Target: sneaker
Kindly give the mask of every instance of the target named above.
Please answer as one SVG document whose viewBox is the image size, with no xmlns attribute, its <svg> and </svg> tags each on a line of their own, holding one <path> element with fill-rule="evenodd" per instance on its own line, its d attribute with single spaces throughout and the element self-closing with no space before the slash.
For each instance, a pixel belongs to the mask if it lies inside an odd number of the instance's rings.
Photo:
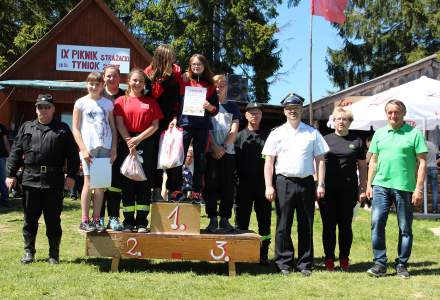
<svg viewBox="0 0 440 300">
<path fill-rule="evenodd" d="M 205 204 L 205 202 L 203 198 L 202 197 L 202 193 L 198 192 L 192 192 L 190 196 L 191 203 L 196 204 L 201 204 L 199 205 Z"/>
<path fill-rule="evenodd" d="M 310 269 L 304 269 L 300 270 L 301 275 L 305 277 L 307 277 L 311 276 L 312 272 Z"/>
<path fill-rule="evenodd" d="M 386 275 L 386 267 L 382 266 L 378 264 L 375 264 L 374 266 L 367 270 L 367 274 L 374 277 L 382 277 Z"/>
<path fill-rule="evenodd" d="M 35 261 L 35 257 L 33 253 L 26 251 L 23 256 L 20 260 L 21 263 L 24 264 L 29 264 L 34 262 Z"/>
<path fill-rule="evenodd" d="M 218 222 L 217 217 L 211 217 L 210 220 L 209 224 L 206 228 L 205 230 L 208 232 L 213 233 L 217 231 L 218 227 Z"/>
<path fill-rule="evenodd" d="M 142 226 L 138 226 L 137 232 L 140 233 L 146 233 L 147 232 L 147 228 L 146 227 L 141 225 Z"/>
<path fill-rule="evenodd" d="M 183 195 L 182 191 L 178 190 L 179 191 L 174 191 L 170 194 L 168 196 L 168 201 L 171 202 L 178 202 L 184 199 L 184 195 Z"/>
<path fill-rule="evenodd" d="M 89 221 L 85 222 L 82 222 L 79 227 L 80 230 L 87 232 L 92 232 L 96 231 L 96 228 L 94 223 Z"/>
<path fill-rule="evenodd" d="M 326 259 L 324 263 L 325 265 L 326 270 L 331 272 L 334 271 L 334 260 L 332 259 Z"/>
<path fill-rule="evenodd" d="M 134 227 L 132 225 L 128 224 L 124 224 L 123 227 L 123 232 L 134 232 Z"/>
<path fill-rule="evenodd" d="M 123 229 L 123 225 L 120 223 L 118 218 L 116 217 L 109 217 L 109 221 L 107 225 L 107 229 L 110 229 L 114 231 L 122 231 Z"/>
<path fill-rule="evenodd" d="M 105 222 L 104 217 L 100 217 L 99 222 L 99 224 L 103 227 L 105 227 Z"/>
<path fill-rule="evenodd" d="M 349 269 L 349 258 L 342 258 L 344 259 L 340 259 L 340 266 L 341 270 L 347 272 Z"/>
<path fill-rule="evenodd" d="M 408 272 L 406 267 L 402 264 L 398 264 L 397 266 L 396 264 L 396 275 L 401 278 L 408 279 L 410 278 L 410 276 L 409 272 Z"/>
<path fill-rule="evenodd" d="M 53 257 L 49 257 L 48 262 L 49 264 L 54 265 L 59 264 L 59 258 Z"/>
<path fill-rule="evenodd" d="M 101 222 L 99 221 L 94 221 L 94 225 L 96 229 L 96 231 L 100 233 L 105 231 L 105 226 L 101 225 Z"/>
<path fill-rule="evenodd" d="M 1 200 L 3 201 L 0 201 L 0 206 L 2 206 L 6 208 L 10 208 L 12 207 L 12 203 L 11 203 L 8 201 L 7 200 L 5 201 Z"/>
<path fill-rule="evenodd" d="M 219 225 L 220 232 L 221 231 L 226 233 L 230 233 L 235 231 L 235 228 L 229 223 L 229 219 L 224 217 L 221 217 Z"/>
</svg>

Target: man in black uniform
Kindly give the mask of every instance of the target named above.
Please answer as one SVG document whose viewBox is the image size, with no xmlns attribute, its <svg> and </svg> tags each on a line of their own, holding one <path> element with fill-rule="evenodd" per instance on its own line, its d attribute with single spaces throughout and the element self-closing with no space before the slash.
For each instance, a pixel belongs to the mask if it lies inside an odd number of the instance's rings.
<svg viewBox="0 0 440 300">
<path fill-rule="evenodd" d="M 25 122 L 20 128 L 8 159 L 6 184 L 10 190 L 16 183 L 16 174 L 19 166 L 24 164 L 24 169 L 22 185 L 24 190 L 23 202 L 24 214 L 24 223 L 23 230 L 25 255 L 20 259 L 22 263 L 27 264 L 34 261 L 35 249 L 35 241 L 38 229 L 38 220 L 43 212 L 46 226 L 46 232 L 49 242 L 49 264 L 59 264 L 59 249 L 62 233 L 60 217 L 63 205 L 63 189 L 71 189 L 75 183 L 74 178 L 79 168 L 79 157 L 73 136 L 67 124 L 54 120 L 55 107 L 52 96 L 40 94 L 37 99 L 36 106 L 37 119 Z M 65 163 L 67 167 L 67 177 L 63 176 Z"/>
<path fill-rule="evenodd" d="M 271 202 L 267 200 L 265 196 L 264 173 L 264 159 L 261 153 L 269 132 L 260 129 L 260 124 L 262 117 L 261 105 L 257 103 L 249 103 L 246 107 L 246 111 L 245 116 L 248 122 L 247 127 L 238 133 L 237 139 L 235 144 L 238 176 L 239 180 L 236 203 L 237 226 L 241 230 L 248 230 L 253 204 L 258 223 L 258 231 L 262 238 L 262 244 L 260 250 L 260 262 L 264 264 L 268 264 L 268 250 L 271 240 L 270 230 L 271 220 Z"/>
</svg>

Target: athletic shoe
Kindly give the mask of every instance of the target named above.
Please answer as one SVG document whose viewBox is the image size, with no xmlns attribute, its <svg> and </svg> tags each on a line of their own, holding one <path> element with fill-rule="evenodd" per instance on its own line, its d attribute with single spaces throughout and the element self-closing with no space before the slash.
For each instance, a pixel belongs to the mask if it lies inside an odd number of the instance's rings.
<svg viewBox="0 0 440 300">
<path fill-rule="evenodd" d="M 326 259 L 324 263 L 325 265 L 326 270 L 331 272 L 334 271 L 334 260 L 332 259 Z"/>
<path fill-rule="evenodd" d="M 99 224 L 103 227 L 105 227 L 105 222 L 104 217 L 100 217 L 99 222 Z"/>
<path fill-rule="evenodd" d="M 374 266 L 367 270 L 367 274 L 374 277 L 382 277 L 386 275 L 386 267 L 382 266 L 378 264 L 375 264 Z"/>
<path fill-rule="evenodd" d="M 118 218 L 116 217 L 109 217 L 109 221 L 107 225 L 107 229 L 110 229 L 114 231 L 122 231 L 123 229 L 123 225 L 120 223 Z"/>
<path fill-rule="evenodd" d="M 229 219 L 224 217 L 221 217 L 219 225 L 220 232 L 221 231 L 225 233 L 230 233 L 235 231 L 235 228 L 229 223 Z"/>
<path fill-rule="evenodd" d="M 48 262 L 49 264 L 54 265 L 59 264 L 59 258 L 51 257 L 49 257 Z"/>
<path fill-rule="evenodd" d="M 20 261 L 23 264 L 29 264 L 34 262 L 35 258 L 33 253 L 26 251 Z"/>
<path fill-rule="evenodd" d="M 132 225 L 128 224 L 124 224 L 123 227 L 123 232 L 134 232 L 134 227 Z"/>
<path fill-rule="evenodd" d="M 196 204 L 201 204 L 199 205 L 205 204 L 205 202 L 203 198 L 202 199 L 202 194 L 199 192 L 192 192 L 190 196 L 191 203 Z"/>
<path fill-rule="evenodd" d="M 307 277 L 311 276 L 312 272 L 310 269 L 304 269 L 300 270 L 301 275 L 305 277 Z"/>
<path fill-rule="evenodd" d="M 96 228 L 94 223 L 89 221 L 85 222 L 82 222 L 79 227 L 80 230 L 87 232 L 92 232 L 96 231 Z"/>
<path fill-rule="evenodd" d="M 0 201 L 0 206 L 2 206 L 6 208 L 10 208 L 12 207 L 12 203 L 10 203 L 10 202 L 6 200 L 4 201 L 2 201 L 4 200 Z"/>
<path fill-rule="evenodd" d="M 94 225 L 96 229 L 96 231 L 100 233 L 105 231 L 105 226 L 102 226 L 100 221 L 94 221 Z"/>
<path fill-rule="evenodd" d="M 213 233 L 217 231 L 218 227 L 218 222 L 217 217 L 211 217 L 210 220 L 209 224 L 206 228 L 205 230 L 208 232 Z"/>
<path fill-rule="evenodd" d="M 396 275 L 401 278 L 408 279 L 410 278 L 410 276 L 409 272 L 408 272 L 406 267 L 402 264 L 397 264 L 396 267 Z"/>
<path fill-rule="evenodd" d="M 342 258 L 344 259 L 340 259 L 340 262 L 339 260 L 341 270 L 346 272 L 349 271 L 349 258 Z"/>
<path fill-rule="evenodd" d="M 168 196 L 168 201 L 171 202 L 178 202 L 184 199 L 184 195 L 183 195 L 182 191 L 181 191 L 177 190 L 179 191 L 174 191 L 170 194 Z"/>
<path fill-rule="evenodd" d="M 146 233 L 147 232 L 147 228 L 146 227 L 141 225 L 142 226 L 138 226 L 137 232 L 140 233 Z"/>
</svg>

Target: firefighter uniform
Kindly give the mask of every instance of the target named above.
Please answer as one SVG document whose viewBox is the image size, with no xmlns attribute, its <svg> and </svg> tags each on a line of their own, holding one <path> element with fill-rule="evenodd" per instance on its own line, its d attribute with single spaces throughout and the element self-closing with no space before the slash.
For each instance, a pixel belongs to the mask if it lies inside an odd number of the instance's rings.
<svg viewBox="0 0 440 300">
<path fill-rule="evenodd" d="M 19 130 L 7 162 L 7 178 L 15 178 L 19 167 L 24 165 L 22 184 L 24 192 L 23 198 L 24 220 L 23 232 L 25 255 L 22 260 L 23 264 L 34 261 L 36 235 L 38 230 L 38 220 L 43 212 L 46 228 L 46 232 L 49 242 L 49 257 L 58 262 L 59 256 L 59 249 L 62 233 L 60 217 L 63 206 L 63 190 L 65 178 L 65 164 L 67 176 L 74 179 L 79 169 L 79 158 L 77 148 L 72 134 L 67 124 L 54 120 L 47 124 L 42 124 L 36 119 L 24 123 Z M 48 95 L 38 95 L 37 104 L 45 102 L 52 104 L 52 97 Z"/>
<path fill-rule="evenodd" d="M 271 212 L 272 208 L 271 203 L 265 197 L 264 170 L 264 159 L 261 153 L 270 131 L 260 129 L 251 131 L 247 127 L 239 132 L 235 143 L 237 166 L 238 181 L 236 205 L 236 219 L 237 225 L 240 230 L 248 230 L 253 205 L 255 211 L 258 224 L 258 232 L 262 239 L 262 243 L 260 251 L 260 260 L 264 263 L 268 262 L 268 250 L 271 240 L 270 228 L 271 224 Z M 250 109 L 256 108 L 260 109 L 261 104 L 251 103 L 246 108 L 246 112 Z"/>
</svg>

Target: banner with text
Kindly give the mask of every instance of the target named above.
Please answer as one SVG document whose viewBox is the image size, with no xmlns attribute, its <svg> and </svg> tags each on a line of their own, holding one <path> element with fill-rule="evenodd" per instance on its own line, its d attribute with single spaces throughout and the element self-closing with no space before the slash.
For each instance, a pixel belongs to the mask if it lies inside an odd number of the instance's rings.
<svg viewBox="0 0 440 300">
<path fill-rule="evenodd" d="M 74 45 L 68 45 L 58 44 L 57 47 L 56 66 L 56 70 L 61 71 L 68 71 L 87 72 L 96 71 L 101 72 L 108 65 L 115 65 L 119 67 L 121 73 L 128 74 L 130 67 L 130 48 L 124 48 L 102 47 L 97 47 Z"/>
</svg>

